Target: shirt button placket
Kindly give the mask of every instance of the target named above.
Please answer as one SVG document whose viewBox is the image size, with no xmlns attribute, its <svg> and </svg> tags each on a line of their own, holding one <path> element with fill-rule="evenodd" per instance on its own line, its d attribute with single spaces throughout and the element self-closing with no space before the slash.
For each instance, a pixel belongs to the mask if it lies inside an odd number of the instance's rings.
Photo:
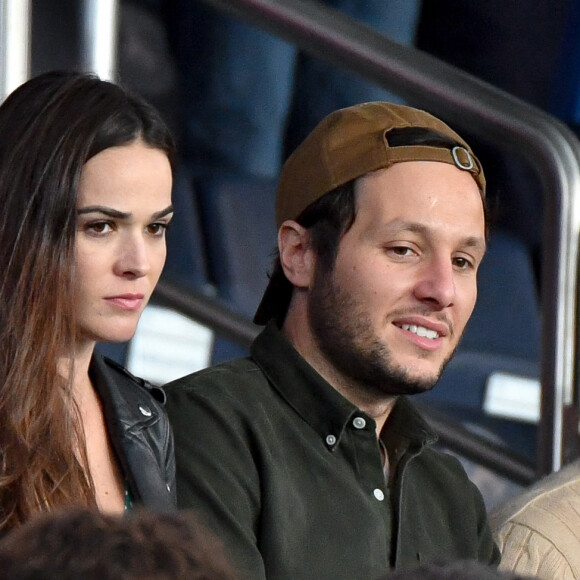
<svg viewBox="0 0 580 580">
<path fill-rule="evenodd" d="M 367 423 L 364 417 L 358 416 L 353 418 L 352 423 L 353 427 L 358 430 L 361 430 L 365 428 Z M 384 492 L 380 488 L 376 488 L 373 490 L 373 494 L 376 500 L 380 502 L 384 501 L 385 497 Z"/>
</svg>

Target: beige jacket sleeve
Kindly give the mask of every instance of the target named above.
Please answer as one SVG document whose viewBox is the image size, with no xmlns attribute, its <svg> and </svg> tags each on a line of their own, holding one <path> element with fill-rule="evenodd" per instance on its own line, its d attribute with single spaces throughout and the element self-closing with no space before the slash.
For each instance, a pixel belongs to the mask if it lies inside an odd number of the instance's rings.
<svg viewBox="0 0 580 580">
<path fill-rule="evenodd" d="M 500 570 L 510 571 L 547 580 L 580 580 L 580 462 L 576 462 L 558 472 L 544 479 L 525 492 L 494 511 L 489 517 L 495 539 L 502 554 Z"/>
</svg>

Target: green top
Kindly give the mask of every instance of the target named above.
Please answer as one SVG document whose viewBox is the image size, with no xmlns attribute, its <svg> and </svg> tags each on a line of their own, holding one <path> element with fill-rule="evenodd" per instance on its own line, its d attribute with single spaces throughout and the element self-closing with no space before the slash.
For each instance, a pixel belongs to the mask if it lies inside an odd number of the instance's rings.
<svg viewBox="0 0 580 580">
<path fill-rule="evenodd" d="M 167 409 L 174 428 L 176 448 L 178 505 L 196 510 L 205 522 L 221 538 L 232 561 L 242 578 L 277 580 L 369 580 L 378 578 L 392 567 L 403 568 L 431 559 L 473 558 L 496 564 L 500 556 L 491 538 L 482 498 L 456 459 L 428 448 L 436 437 L 404 397 L 399 399 L 381 435 L 389 454 L 391 478 L 387 487 L 373 420 L 345 399 L 307 364 L 271 323 L 252 344 L 251 358 L 238 359 L 191 375 L 167 385 Z"/>
<path fill-rule="evenodd" d="M 125 508 L 124 506 L 125 511 L 128 511 L 132 509 L 134 505 L 134 499 L 130 489 L 129 486 L 128 482 L 125 482 Z"/>
</svg>

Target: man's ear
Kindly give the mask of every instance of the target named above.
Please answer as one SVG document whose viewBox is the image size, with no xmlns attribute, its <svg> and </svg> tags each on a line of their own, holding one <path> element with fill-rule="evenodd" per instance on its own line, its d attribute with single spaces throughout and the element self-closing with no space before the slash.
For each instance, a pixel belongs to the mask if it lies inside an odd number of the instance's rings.
<svg viewBox="0 0 580 580">
<path fill-rule="evenodd" d="M 282 223 L 278 233 L 278 244 L 281 264 L 287 279 L 297 288 L 309 288 L 314 276 L 315 261 L 315 254 L 310 243 L 310 238 L 308 230 L 293 220 L 288 220 Z"/>
</svg>

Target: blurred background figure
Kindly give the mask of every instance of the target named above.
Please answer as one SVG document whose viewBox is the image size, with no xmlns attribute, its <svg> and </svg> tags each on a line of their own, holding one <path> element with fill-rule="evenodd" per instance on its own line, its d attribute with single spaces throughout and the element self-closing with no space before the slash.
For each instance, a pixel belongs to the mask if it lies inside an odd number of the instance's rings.
<svg viewBox="0 0 580 580">
<path fill-rule="evenodd" d="M 168 25 L 168 38 L 173 48 L 182 86 L 181 118 L 183 123 L 182 139 L 184 159 L 194 176 L 201 178 L 223 173 L 242 176 L 276 178 L 287 151 L 291 152 L 325 116 L 336 109 L 367 101 L 401 101 L 396 96 L 354 74 L 337 69 L 298 50 L 296 46 L 229 16 L 200 1 L 182 0 L 165 0 L 163 4 Z M 324 4 L 339 10 L 404 45 L 413 45 L 421 0 L 324 0 Z"/>
<path fill-rule="evenodd" d="M 220 542 L 184 513 L 159 514 L 144 510 L 136 510 L 126 517 L 101 513 L 90 509 L 75 508 L 34 517 L 24 525 L 7 535 L 0 544 L 0 580 L 237 580 L 222 553 Z"/>
</svg>

